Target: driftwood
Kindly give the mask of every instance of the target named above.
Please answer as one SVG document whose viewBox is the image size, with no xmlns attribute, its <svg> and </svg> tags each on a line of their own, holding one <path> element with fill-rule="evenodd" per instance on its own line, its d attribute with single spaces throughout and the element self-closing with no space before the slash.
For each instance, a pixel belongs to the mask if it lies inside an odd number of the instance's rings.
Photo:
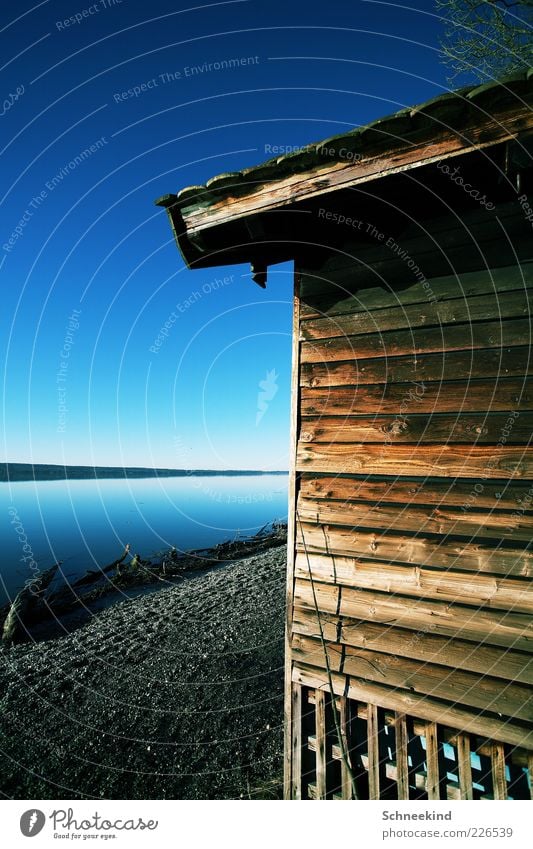
<svg viewBox="0 0 533 849">
<path fill-rule="evenodd" d="M 137 553 L 133 555 L 132 559 L 128 565 L 130 570 L 136 569 L 140 567 L 149 565 L 149 561 L 142 559 L 140 555 Z"/>
<path fill-rule="evenodd" d="M 2 642 L 7 647 L 28 638 L 28 627 L 78 611 L 84 614 L 91 604 L 118 589 L 125 589 L 185 576 L 190 573 L 208 569 L 222 562 L 240 558 L 263 551 L 283 543 L 286 538 L 286 524 L 275 521 L 263 527 L 255 536 L 222 542 L 209 549 L 180 551 L 175 548 L 159 553 L 155 562 L 143 559 L 138 553 L 134 554 L 128 564 L 124 562 L 130 552 L 130 544 L 126 545 L 124 552 L 117 560 L 102 568 L 88 571 L 75 581 L 45 594 L 56 570 L 57 565 L 26 587 L 17 595 L 11 607 L 2 609 L 5 616 Z M 108 581 L 101 580 L 107 573 L 114 573 Z"/>
<path fill-rule="evenodd" d="M 25 623 L 29 616 L 33 616 L 39 607 L 44 606 L 42 600 L 44 593 L 54 578 L 60 564 L 56 564 L 48 570 L 35 578 L 18 593 L 11 605 L 4 623 L 2 634 L 2 642 L 4 646 L 9 647 L 26 639 L 27 634 Z"/>
<path fill-rule="evenodd" d="M 120 575 L 120 566 L 123 562 L 129 553 L 130 547 L 129 542 L 125 547 L 124 552 L 122 556 L 107 566 L 97 570 L 88 570 L 84 576 L 75 582 L 71 584 L 72 587 L 76 587 L 93 583 L 97 580 L 104 574 L 108 573 L 116 569 Z"/>
<path fill-rule="evenodd" d="M 28 638 L 28 626 L 58 613 L 62 613 L 73 607 L 79 599 L 72 591 L 75 587 L 88 586 L 97 582 L 103 574 L 115 570 L 120 574 L 120 566 L 126 558 L 129 552 L 130 547 L 128 543 L 121 557 L 100 570 L 90 570 L 81 578 L 67 587 L 62 588 L 46 597 L 46 592 L 56 574 L 59 564 L 55 565 L 37 577 L 21 589 L 9 607 L 5 616 L 2 633 L 2 644 L 7 647 L 23 642 Z"/>
</svg>

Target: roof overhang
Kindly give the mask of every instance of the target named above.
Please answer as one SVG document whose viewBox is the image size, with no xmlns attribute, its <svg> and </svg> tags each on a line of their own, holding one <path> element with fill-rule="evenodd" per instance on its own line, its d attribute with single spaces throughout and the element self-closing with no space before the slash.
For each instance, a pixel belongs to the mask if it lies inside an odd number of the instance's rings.
<svg viewBox="0 0 533 849">
<path fill-rule="evenodd" d="M 395 114 L 349 132 L 306 147 L 296 153 L 275 158 L 255 167 L 215 177 L 204 186 L 193 186 L 161 198 L 155 203 L 166 208 L 178 246 L 188 266 L 192 268 L 250 261 L 260 276 L 265 265 L 291 258 L 294 253 L 293 242 L 300 242 L 302 233 L 308 231 L 307 222 L 302 227 L 302 216 L 294 213 L 310 212 L 329 195 L 372 184 L 372 190 L 387 184 L 396 175 L 431 166 L 453 158 L 485 155 L 489 157 L 497 146 L 510 148 L 518 159 L 530 158 L 529 146 L 523 147 L 523 141 L 533 130 L 533 69 L 498 82 L 444 94 L 421 105 Z"/>
</svg>

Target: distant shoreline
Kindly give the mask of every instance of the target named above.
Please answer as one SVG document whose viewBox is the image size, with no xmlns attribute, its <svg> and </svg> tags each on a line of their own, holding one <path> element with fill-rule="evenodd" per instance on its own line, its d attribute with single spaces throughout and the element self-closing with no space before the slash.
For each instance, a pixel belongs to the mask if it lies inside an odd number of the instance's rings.
<svg viewBox="0 0 533 849">
<path fill-rule="evenodd" d="M 0 482 L 12 482 L 65 480 L 112 479 L 137 479 L 146 478 L 236 476 L 287 475 L 287 470 L 268 471 L 262 470 L 209 470 L 199 469 L 195 470 L 134 467 L 78 466 L 67 466 L 48 464 L 14 463 L 0 463 Z"/>
</svg>

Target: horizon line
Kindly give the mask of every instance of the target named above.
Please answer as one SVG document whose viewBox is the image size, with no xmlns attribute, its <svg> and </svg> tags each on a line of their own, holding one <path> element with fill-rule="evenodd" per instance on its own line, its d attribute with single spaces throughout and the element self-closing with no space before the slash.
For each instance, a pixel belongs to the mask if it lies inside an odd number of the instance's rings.
<svg viewBox="0 0 533 849">
<path fill-rule="evenodd" d="M 289 474 L 289 469 L 270 469 L 200 468 L 193 469 L 156 466 L 121 466 L 25 462 L 13 461 L 2 461 L 0 465 L 0 482 L 20 482 L 22 477 L 26 480 L 49 479 L 75 479 L 76 475 L 82 475 L 83 479 L 113 477 L 166 477 L 209 476 L 266 475 L 271 474 L 278 475 Z"/>
</svg>

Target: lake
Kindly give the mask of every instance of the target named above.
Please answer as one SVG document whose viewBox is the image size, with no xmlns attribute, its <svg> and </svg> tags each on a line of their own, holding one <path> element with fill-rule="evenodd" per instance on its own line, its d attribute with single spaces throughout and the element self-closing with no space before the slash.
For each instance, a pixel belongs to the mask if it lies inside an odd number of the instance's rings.
<svg viewBox="0 0 533 849">
<path fill-rule="evenodd" d="M 81 575 L 89 568 L 105 566 L 119 557 L 126 543 L 130 543 L 132 552 L 147 558 L 173 546 L 180 550 L 208 547 L 227 539 L 252 535 L 267 523 L 276 519 L 286 521 L 288 475 L 264 475 L 254 476 L 216 476 L 103 480 L 31 481 L 0 485 L 0 515 L 2 519 L 2 553 L 0 569 L 0 605 L 13 595 L 35 571 L 35 562 L 42 571 L 61 560 L 64 574 L 69 578 Z"/>
</svg>

